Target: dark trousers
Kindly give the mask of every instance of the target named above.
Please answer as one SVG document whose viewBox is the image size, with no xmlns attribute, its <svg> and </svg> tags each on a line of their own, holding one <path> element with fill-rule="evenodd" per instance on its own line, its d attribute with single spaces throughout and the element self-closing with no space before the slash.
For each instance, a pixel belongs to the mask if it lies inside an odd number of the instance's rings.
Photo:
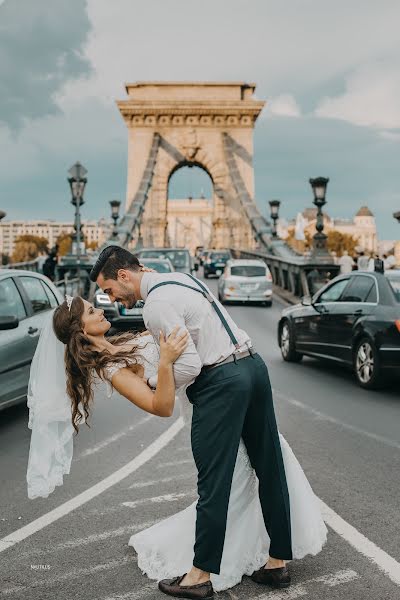
<svg viewBox="0 0 400 600">
<path fill-rule="evenodd" d="M 289 497 L 268 372 L 266 365 L 258 353 L 240 360 L 207 371 L 203 369 L 194 383 L 187 388 L 187 395 L 193 406 L 191 439 L 193 455 L 198 472 L 198 489 L 199 499 L 197 505 L 196 536 L 194 550 L 194 566 L 207 572 L 219 574 L 225 536 L 227 513 L 232 480 L 240 438 L 244 441 L 250 460 L 259 480 L 259 496 L 266 528 L 271 539 L 270 557 L 292 560 L 290 513 Z"/>
</svg>

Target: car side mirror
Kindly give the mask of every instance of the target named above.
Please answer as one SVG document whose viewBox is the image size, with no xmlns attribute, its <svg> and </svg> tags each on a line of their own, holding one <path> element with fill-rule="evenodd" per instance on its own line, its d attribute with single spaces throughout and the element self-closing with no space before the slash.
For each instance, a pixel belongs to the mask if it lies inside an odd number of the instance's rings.
<svg viewBox="0 0 400 600">
<path fill-rule="evenodd" d="M 19 320 L 17 317 L 13 316 L 4 316 L 0 317 L 0 330 L 6 330 L 13 329 L 17 328 L 19 324 Z"/>
<path fill-rule="evenodd" d="M 303 296 L 301 300 L 301 304 L 304 306 L 312 306 L 312 301 L 311 296 L 307 295 L 305 296 Z"/>
</svg>

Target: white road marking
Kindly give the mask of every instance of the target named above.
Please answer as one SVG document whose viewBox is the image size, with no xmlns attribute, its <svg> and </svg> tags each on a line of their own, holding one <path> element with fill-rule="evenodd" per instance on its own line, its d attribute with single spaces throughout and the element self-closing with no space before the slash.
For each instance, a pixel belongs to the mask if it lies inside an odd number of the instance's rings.
<svg viewBox="0 0 400 600">
<path fill-rule="evenodd" d="M 275 591 L 271 591 L 256 597 L 255 600 L 290 600 L 305 596 L 310 592 L 305 587 L 312 583 L 321 583 L 329 587 L 336 587 L 334 586 L 345 584 L 360 578 L 359 574 L 353 570 L 349 569 L 344 570 L 340 570 L 336 572 L 307 580 L 299 584 L 291 585 L 291 587 L 279 592 Z"/>
<path fill-rule="evenodd" d="M 79 538 L 72 539 L 65 542 L 60 543 L 47 546 L 45 549 L 35 549 L 19 554 L 19 558 L 29 556 L 47 555 L 47 554 L 70 549 L 95 543 L 105 539 L 131 534 L 149 527 L 160 521 L 158 518 L 153 520 L 133 525 L 128 525 L 115 529 L 109 530 Z"/>
<path fill-rule="evenodd" d="M 30 590 L 35 588 L 57 584 L 63 581 L 71 581 L 74 579 L 78 579 L 87 575 L 92 575 L 99 572 L 115 568 L 120 568 L 124 564 L 132 561 L 132 557 L 121 557 L 120 559 L 101 564 L 95 565 L 90 567 L 75 569 L 52 578 L 45 578 L 41 580 L 32 581 L 28 585 L 18 586 L 11 588 L 1 590 L 1 595 L 7 595 L 26 590 Z"/>
<path fill-rule="evenodd" d="M 165 483 L 173 483 L 178 480 L 182 480 L 191 478 L 192 476 L 189 472 L 184 474 L 171 476 L 169 477 L 146 481 L 142 481 L 136 482 L 131 485 L 126 489 L 139 489 Z"/>
<path fill-rule="evenodd" d="M 194 467 L 195 465 L 193 457 L 192 459 L 184 459 L 164 462 L 157 465 L 157 468 L 160 468 L 174 466 L 178 466 L 186 464 L 192 464 Z"/>
<path fill-rule="evenodd" d="M 97 600 L 140 600 L 146 596 L 151 593 L 154 599 L 154 593 L 158 594 L 157 593 L 157 585 L 154 581 L 152 585 L 145 586 L 141 586 L 140 590 L 136 591 L 137 592 L 131 591 L 120 594 L 114 594 L 110 596 L 100 598 Z"/>
<path fill-rule="evenodd" d="M 128 428 L 109 437 L 92 447 L 87 449 L 80 454 L 76 459 L 76 461 L 91 455 L 101 450 L 109 445 L 114 442 L 120 439 L 134 430 L 141 426 L 148 421 L 153 418 L 153 415 L 147 415 L 132 425 Z"/>
<path fill-rule="evenodd" d="M 126 507 L 133 508 L 139 505 L 145 504 L 156 503 L 172 502 L 186 497 L 194 497 L 196 493 L 192 492 L 187 493 L 180 493 L 168 494 L 155 497 L 147 498 L 142 498 L 135 501 L 131 501 L 123 502 L 122 505 Z"/>
<path fill-rule="evenodd" d="M 353 425 L 344 422 L 336 418 L 321 412 L 300 401 L 286 395 L 279 391 L 274 389 L 273 393 L 285 401 L 312 414 L 319 419 L 338 425 L 343 428 L 365 436 L 396 449 L 400 450 L 400 443 L 385 437 L 373 433 Z"/>
<path fill-rule="evenodd" d="M 103 492 L 133 473 L 150 460 L 176 436 L 181 431 L 184 426 L 184 421 L 180 417 L 163 433 L 137 456 L 131 461 L 104 479 L 82 493 L 69 500 L 58 507 L 5 537 L 0 540 L 0 552 L 5 550 L 68 514 L 79 507 L 96 497 Z"/>
<path fill-rule="evenodd" d="M 376 545 L 343 519 L 320 499 L 322 515 L 325 521 L 330 527 L 351 545 L 361 554 L 374 562 L 395 584 L 400 585 L 400 563 Z"/>
</svg>

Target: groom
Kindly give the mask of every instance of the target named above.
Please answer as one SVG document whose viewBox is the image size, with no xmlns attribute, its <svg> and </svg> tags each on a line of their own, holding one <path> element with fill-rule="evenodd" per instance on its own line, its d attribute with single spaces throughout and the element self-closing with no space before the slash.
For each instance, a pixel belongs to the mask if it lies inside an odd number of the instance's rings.
<svg viewBox="0 0 400 600">
<path fill-rule="evenodd" d="M 185 385 L 187 395 L 193 406 L 191 441 L 193 454 L 198 472 L 198 495 L 196 529 L 193 566 L 188 574 L 158 583 L 160 590 L 169 595 L 187 598 L 212 598 L 214 594 L 209 573 L 219 574 L 224 542 L 229 499 L 232 480 L 240 438 L 244 441 L 250 460 L 259 480 L 259 496 L 266 528 L 271 540 L 268 560 L 264 567 L 253 573 L 252 580 L 276 587 L 289 587 L 290 577 L 285 561 L 292 559 L 290 512 L 288 491 L 267 368 L 261 357 L 256 353 L 246 332 L 238 328 L 227 312 L 202 282 L 188 274 L 143 272 L 137 257 L 121 247 L 110 246 L 102 251 L 89 276 L 114 301 L 120 302 L 127 308 L 132 308 L 137 300 L 144 299 L 143 319 L 146 327 L 158 341 L 160 329 L 167 336 L 176 324 L 189 331 L 190 336 L 187 348 L 174 364 L 174 376 L 177 389 Z M 150 380 L 149 384 L 154 388 L 158 382 Z M 171 538 L 171 544 L 180 542 Z"/>
</svg>

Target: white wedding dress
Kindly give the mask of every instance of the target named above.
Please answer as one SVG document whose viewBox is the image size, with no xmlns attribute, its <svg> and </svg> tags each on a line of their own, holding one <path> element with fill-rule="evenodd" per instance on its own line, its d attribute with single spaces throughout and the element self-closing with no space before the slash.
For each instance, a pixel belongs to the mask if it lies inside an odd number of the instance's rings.
<svg viewBox="0 0 400 600">
<path fill-rule="evenodd" d="M 258 480 L 251 465 L 244 443 L 241 439 L 233 477 L 228 510 L 225 543 L 219 575 L 211 574 L 214 591 L 221 591 L 232 587 L 240 582 L 244 574 L 248 575 L 265 564 L 268 554 L 270 540 L 265 527 L 258 495 Z M 156 580 L 178 576 L 189 571 L 192 566 L 195 537 L 196 501 L 185 509 L 132 536 L 127 543 L 137 551 L 139 569 L 150 578 Z M 321 515 L 319 504 L 301 467 L 284 437 L 279 433 L 290 499 L 291 523 L 293 558 L 299 559 L 308 554 L 315 555 L 321 550 L 326 541 L 327 531 Z M 138 357 L 145 370 L 145 377 L 150 377 L 157 372 L 159 353 L 151 335 L 143 335 Z M 190 427 L 192 406 L 184 393 L 177 393 L 182 415 L 188 428 Z M 118 365 L 108 374 L 109 378 L 118 369 Z"/>
</svg>

